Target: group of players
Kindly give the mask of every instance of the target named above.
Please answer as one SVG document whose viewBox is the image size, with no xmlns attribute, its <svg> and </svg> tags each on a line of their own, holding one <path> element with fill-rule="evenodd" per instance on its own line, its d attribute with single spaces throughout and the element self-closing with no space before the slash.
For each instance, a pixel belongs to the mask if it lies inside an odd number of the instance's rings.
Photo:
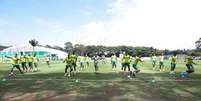
<svg viewBox="0 0 201 101">
<path fill-rule="evenodd" d="M 14 54 L 16 55 L 12 57 L 6 56 L 7 59 L 8 57 L 11 61 L 11 65 L 12 64 L 11 70 L 9 75 L 13 75 L 15 74 L 14 72 L 14 68 L 17 68 L 20 72 L 22 74 L 25 72 L 32 72 L 40 70 L 38 69 L 38 65 L 39 59 L 36 55 L 37 54 L 29 54 L 28 56 L 23 54 L 23 52 L 20 52 L 20 54 L 19 58 L 17 54 Z"/>
<path fill-rule="evenodd" d="M 99 63 L 102 59 L 106 59 L 104 58 L 102 58 L 97 55 L 96 55 L 91 58 L 88 55 L 84 54 L 78 56 L 73 52 L 74 53 L 69 53 L 68 56 L 64 59 L 63 63 L 66 63 L 64 76 L 68 76 L 69 77 L 72 75 L 76 74 L 77 71 L 76 66 L 77 68 L 77 63 L 79 63 L 80 70 L 81 72 L 84 68 L 88 68 L 91 60 L 93 60 L 94 67 L 95 73 L 97 73 L 99 69 Z M 37 54 L 30 54 L 27 56 L 22 53 L 24 52 L 21 52 L 19 57 L 18 58 L 17 54 L 13 57 L 6 57 L 11 59 L 12 66 L 11 70 L 10 75 L 13 75 L 14 74 L 13 69 L 16 68 L 21 72 L 19 73 L 39 71 L 38 70 L 38 66 L 39 58 L 35 55 Z M 124 53 L 123 56 L 120 56 L 121 62 L 121 69 L 122 71 L 126 71 L 126 68 L 129 72 L 129 78 L 135 78 L 137 73 L 141 72 L 138 66 L 138 63 L 143 61 L 140 56 L 131 57 L 128 53 Z M 156 55 L 153 54 L 151 58 L 152 66 L 153 66 L 153 70 L 166 71 L 166 66 L 164 66 L 164 56 L 162 53 L 157 59 Z M 185 61 L 187 69 L 185 72 L 188 74 L 192 73 L 194 72 L 194 68 L 193 65 L 196 64 L 193 60 L 193 59 L 192 55 L 188 55 L 185 59 Z M 177 63 L 177 56 L 178 55 L 174 54 L 169 58 L 171 62 L 170 65 L 170 74 L 175 74 L 175 70 Z M 110 58 L 111 63 L 112 71 L 117 71 L 117 65 L 118 59 L 116 55 L 117 54 L 112 54 Z M 159 66 L 156 66 L 157 60 L 159 60 Z M 49 59 L 46 60 L 46 61 L 49 67 Z M 20 66 L 21 67 L 23 68 L 21 70 Z M 155 67 L 160 67 L 158 68 Z"/>
</svg>

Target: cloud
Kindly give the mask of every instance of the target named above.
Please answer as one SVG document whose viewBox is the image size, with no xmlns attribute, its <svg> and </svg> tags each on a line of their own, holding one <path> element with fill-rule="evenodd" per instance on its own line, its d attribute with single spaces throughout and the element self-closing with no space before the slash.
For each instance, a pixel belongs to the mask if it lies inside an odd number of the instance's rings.
<svg viewBox="0 0 201 101">
<path fill-rule="evenodd" d="M 113 4 L 110 4 L 108 9 L 107 9 L 106 13 L 111 15 L 112 19 L 106 22 L 104 21 L 92 21 L 84 25 L 83 26 L 79 33 L 75 35 L 76 42 L 87 44 L 94 44 L 115 45 L 120 45 L 145 46 L 151 46 L 162 49 L 177 49 L 190 48 L 194 48 L 194 44 L 195 40 L 201 37 L 201 15 L 200 11 L 201 7 L 201 0 L 114 0 Z"/>
</svg>

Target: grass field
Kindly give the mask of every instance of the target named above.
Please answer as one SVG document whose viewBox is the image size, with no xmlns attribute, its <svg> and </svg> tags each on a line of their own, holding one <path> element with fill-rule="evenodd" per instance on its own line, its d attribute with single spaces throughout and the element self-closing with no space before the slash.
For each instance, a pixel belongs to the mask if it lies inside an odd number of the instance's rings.
<svg viewBox="0 0 201 101">
<path fill-rule="evenodd" d="M 0 64 L 0 79 L 1 77 L 0 86 L 0 101 L 33 101 L 37 100 L 50 101 L 58 100 L 57 101 L 117 101 L 201 101 L 201 62 L 196 62 L 199 64 L 195 66 L 196 72 L 191 75 L 187 78 L 183 79 L 180 77 L 179 72 L 186 69 L 185 64 L 183 63 L 179 63 L 176 69 L 177 73 L 174 78 L 169 75 L 170 63 L 165 61 L 165 66 L 167 67 L 168 71 L 165 72 L 153 71 L 151 65 L 149 61 L 144 62 L 139 64 L 140 69 L 141 67 L 141 72 L 138 74 L 136 79 L 129 80 L 126 75 L 122 72 L 111 72 L 111 67 L 109 63 L 103 64 L 100 63 L 100 73 L 95 75 L 94 71 L 93 64 L 88 68 L 83 71 L 78 72 L 74 77 L 69 78 L 63 77 L 65 64 L 59 62 L 55 62 L 51 64 L 51 68 L 49 68 L 43 63 L 39 64 L 40 71 L 32 73 L 26 73 L 23 75 L 19 74 L 14 77 L 7 77 L 10 69 L 10 64 Z M 77 78 L 80 82 L 74 82 Z M 118 65 L 118 69 L 120 70 L 120 65 Z M 6 79 L 6 82 L 1 80 Z M 155 82 L 152 81 L 155 80 Z"/>
</svg>

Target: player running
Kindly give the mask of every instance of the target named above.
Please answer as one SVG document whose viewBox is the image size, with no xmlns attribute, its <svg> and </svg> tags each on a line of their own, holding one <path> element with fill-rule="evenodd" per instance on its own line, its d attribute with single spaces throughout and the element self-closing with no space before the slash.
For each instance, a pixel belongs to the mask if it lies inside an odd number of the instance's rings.
<svg viewBox="0 0 201 101">
<path fill-rule="evenodd" d="M 162 53 L 159 59 L 160 59 L 159 62 L 160 60 L 159 65 L 159 70 L 164 72 L 165 71 L 164 62 L 164 57 L 163 53 Z"/>
<path fill-rule="evenodd" d="M 130 66 L 131 58 L 129 54 L 128 53 L 124 53 L 126 54 L 123 56 L 124 65 L 123 63 L 124 67 L 123 65 L 124 69 L 125 72 L 127 67 L 129 72 L 130 70 Z"/>
<path fill-rule="evenodd" d="M 50 60 L 48 55 L 44 57 L 46 58 L 44 59 L 49 68 L 51 67 L 50 64 Z"/>
<path fill-rule="evenodd" d="M 27 57 L 29 69 L 30 72 L 33 72 L 33 65 L 34 59 L 32 55 L 30 53 Z"/>
<path fill-rule="evenodd" d="M 170 74 L 175 74 L 175 70 L 177 61 L 177 56 L 175 52 L 172 57 L 171 55 L 171 59 L 170 57 L 171 61 L 171 69 Z"/>
<path fill-rule="evenodd" d="M 151 58 L 153 70 L 156 70 L 156 55 L 154 53 Z"/>
<path fill-rule="evenodd" d="M 141 62 L 142 62 L 141 56 L 138 57 L 137 55 L 133 60 L 132 62 L 134 63 L 132 65 L 133 69 L 130 73 L 130 77 L 132 78 L 136 78 L 136 74 L 140 72 L 140 70 L 138 66 L 138 63 Z"/>
<path fill-rule="evenodd" d="M 72 60 L 72 65 L 74 73 L 76 73 L 76 68 L 77 64 L 76 66 L 77 60 L 77 54 L 76 56 L 74 51 L 70 56 L 70 57 Z"/>
<path fill-rule="evenodd" d="M 20 59 L 18 57 L 16 53 L 15 56 L 11 57 L 6 56 L 6 58 L 10 58 L 11 60 L 12 67 L 10 72 L 9 75 L 10 76 L 14 75 L 14 68 L 16 68 L 21 72 L 19 73 L 23 74 L 23 72 L 20 67 L 19 63 Z"/>
<path fill-rule="evenodd" d="M 27 72 L 28 70 L 27 64 L 25 63 L 27 63 L 27 59 L 26 55 L 23 54 L 23 52 L 20 52 L 21 56 L 20 57 L 21 66 L 22 66 L 24 72 Z"/>
<path fill-rule="evenodd" d="M 38 67 L 39 58 L 35 55 L 37 54 L 34 54 L 33 58 L 33 62 L 35 69 L 34 67 L 34 71 L 38 71 L 39 70 Z"/>
<path fill-rule="evenodd" d="M 185 59 L 187 70 L 185 71 L 189 74 L 194 72 L 194 68 L 193 65 L 197 65 L 196 64 L 193 60 L 192 54 L 189 54 Z"/>
<path fill-rule="evenodd" d="M 72 64 L 73 62 L 72 58 L 70 57 L 70 54 L 64 59 L 63 63 L 66 63 L 66 67 L 65 67 L 65 74 L 64 75 L 65 77 L 67 76 L 70 77 L 71 76 L 71 73 L 73 71 Z M 70 71 L 68 72 L 68 70 Z M 70 70 L 69 69 L 70 69 Z"/>
<path fill-rule="evenodd" d="M 113 72 L 116 71 L 117 67 L 116 63 L 117 65 L 117 58 L 115 54 L 113 53 L 111 57 L 112 70 Z"/>
</svg>

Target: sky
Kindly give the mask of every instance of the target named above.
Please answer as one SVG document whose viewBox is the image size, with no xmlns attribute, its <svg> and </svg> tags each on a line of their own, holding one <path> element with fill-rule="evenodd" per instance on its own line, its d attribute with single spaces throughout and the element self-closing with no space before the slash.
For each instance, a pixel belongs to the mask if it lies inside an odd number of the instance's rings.
<svg viewBox="0 0 201 101">
<path fill-rule="evenodd" d="M 64 46 L 64 43 L 70 41 L 75 44 L 96 45 L 116 46 L 118 45 L 141 46 L 154 47 L 160 49 L 191 49 L 195 48 L 195 41 L 201 37 L 201 0 L 0 0 L 0 44 L 7 45 L 15 45 L 27 43 L 29 39 L 34 39 L 38 40 L 40 44 L 45 45 L 49 44 L 53 46 L 55 45 Z"/>
</svg>

